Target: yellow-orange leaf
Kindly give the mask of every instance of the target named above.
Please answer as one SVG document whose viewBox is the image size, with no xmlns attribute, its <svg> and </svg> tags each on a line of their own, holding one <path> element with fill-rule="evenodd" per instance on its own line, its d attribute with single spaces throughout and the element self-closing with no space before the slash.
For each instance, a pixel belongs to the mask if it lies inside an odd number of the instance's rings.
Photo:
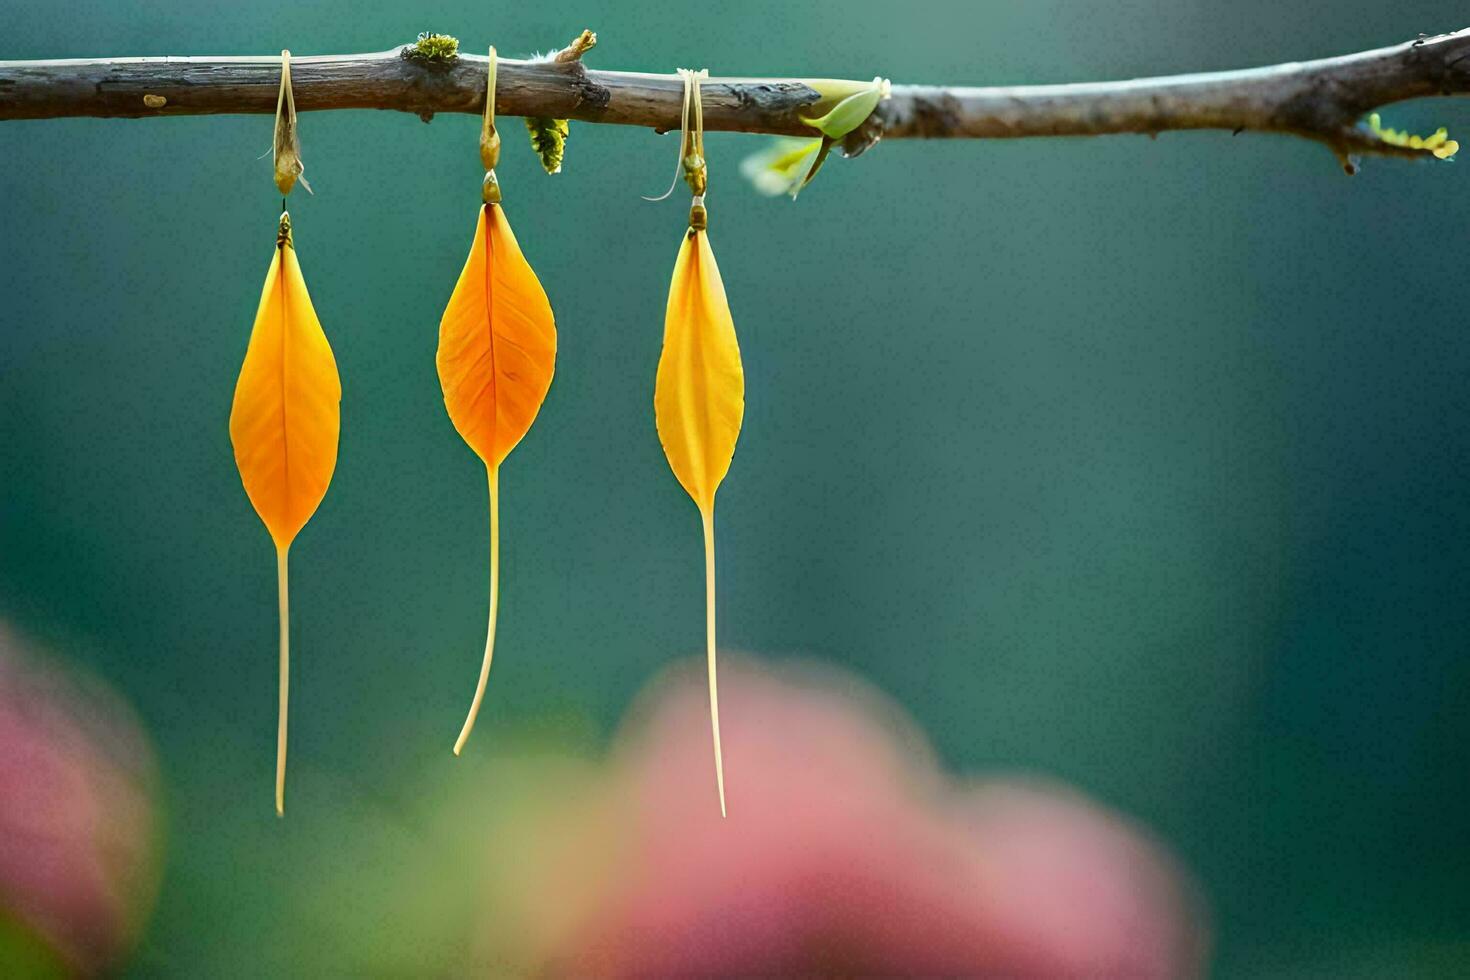
<svg viewBox="0 0 1470 980">
<path fill-rule="evenodd" d="M 339 441 L 341 388 L 334 357 L 310 300 L 290 238 L 289 219 L 283 215 L 282 230 L 264 285 L 252 333 L 236 387 L 230 421 L 230 433 L 238 468 L 248 497 L 280 550 L 285 550 L 321 503 L 334 471 Z"/>
<path fill-rule="evenodd" d="M 686 235 L 677 258 L 667 306 L 663 348 L 656 375 L 655 414 L 657 430 L 667 458 L 676 477 L 704 514 L 712 511 L 716 489 L 729 469 L 742 421 L 744 404 L 744 379 L 737 340 L 723 284 L 705 232 L 690 230 Z"/>
<path fill-rule="evenodd" d="M 722 817 L 726 809 L 717 691 L 714 508 L 715 492 L 730 467 L 743 416 L 744 382 L 739 349 L 723 284 L 705 232 L 691 228 L 686 234 L 676 261 L 667 307 L 663 348 L 657 370 L 655 393 L 655 422 L 665 454 L 679 482 L 693 499 L 701 512 L 705 550 L 706 594 L 706 634 L 711 723 L 718 792 Z"/>
<path fill-rule="evenodd" d="M 496 468 L 527 432 L 544 400 L 554 373 L 556 333 L 550 304 L 538 280 L 523 255 L 501 207 L 491 204 L 482 206 L 471 250 L 441 321 L 436 364 L 448 413 L 457 431 L 489 467 Z"/>
</svg>

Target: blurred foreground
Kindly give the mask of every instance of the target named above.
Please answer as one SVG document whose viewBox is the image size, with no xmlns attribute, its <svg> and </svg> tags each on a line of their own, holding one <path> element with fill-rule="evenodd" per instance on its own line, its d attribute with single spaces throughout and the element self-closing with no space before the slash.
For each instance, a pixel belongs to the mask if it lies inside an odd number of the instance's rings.
<svg viewBox="0 0 1470 980">
<path fill-rule="evenodd" d="M 776 669 L 728 657 L 722 676 L 730 818 L 721 821 L 714 793 L 703 665 L 689 661 L 652 685 L 625 723 L 606 764 L 588 769 L 584 802 L 532 812 L 521 825 L 537 856 L 523 880 L 497 881 L 495 907 L 524 917 L 507 923 L 528 966 L 566 975 L 987 975 L 1013 977 L 1188 977 L 1198 973 L 1205 952 L 1200 910 L 1184 877 L 1164 851 L 1118 817 L 1059 787 L 1010 781 L 960 783 L 940 772 L 922 734 L 887 700 L 846 673 L 810 667 Z M 507 946 L 485 946 L 478 963 L 492 967 Z"/>
<path fill-rule="evenodd" d="M 0 621 L 0 977 L 94 974 L 119 963 L 131 948 L 150 911 L 157 888 L 156 770 L 152 752 L 130 711 L 97 682 L 65 673 L 35 657 Z"/>
<path fill-rule="evenodd" d="M 426 773 L 458 783 L 454 792 L 422 795 L 422 813 L 372 812 L 386 804 L 365 796 L 333 813 L 289 814 L 286 821 L 332 821 L 332 836 L 290 859 L 317 896 L 306 914 L 272 898 L 270 932 L 297 932 L 296 943 L 216 950 L 212 962 L 175 950 L 149 948 L 133 966 L 142 972 L 222 975 L 344 973 L 628 976 L 873 974 L 1176 978 L 1200 974 L 1208 946 L 1201 905 L 1187 876 L 1145 832 L 1062 787 L 1017 780 L 959 781 L 941 772 L 922 733 L 885 697 L 845 672 L 727 657 L 722 674 L 730 817 L 721 820 L 715 793 L 702 662 L 683 663 L 652 684 L 633 708 L 604 759 L 527 744 L 504 747 L 491 763 Z M 124 963 L 152 904 L 158 869 L 159 797 L 151 754 L 132 717 L 100 690 L 71 681 L 6 638 L 0 656 L 0 961 L 5 976 L 107 972 Z M 276 824 L 264 806 L 246 814 L 227 810 L 193 832 L 219 844 L 220 894 L 235 899 L 252 844 L 220 830 L 234 821 Z M 383 926 L 363 933 L 365 900 Z M 229 910 L 199 908 L 201 926 Z"/>
</svg>

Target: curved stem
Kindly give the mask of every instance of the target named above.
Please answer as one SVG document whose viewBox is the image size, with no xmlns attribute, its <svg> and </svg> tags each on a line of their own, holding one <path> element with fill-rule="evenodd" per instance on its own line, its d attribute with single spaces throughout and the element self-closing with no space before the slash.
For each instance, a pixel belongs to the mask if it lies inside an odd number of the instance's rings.
<svg viewBox="0 0 1470 980">
<path fill-rule="evenodd" d="M 275 794 L 275 806 L 278 816 L 284 816 L 284 795 L 287 746 L 289 684 L 289 644 L 288 547 L 277 549 L 278 564 L 279 665 L 278 737 Z"/>
<path fill-rule="evenodd" d="M 474 727 L 484 694 L 492 661 L 495 641 L 498 605 L 499 526 L 498 507 L 498 466 L 488 466 L 490 526 L 490 604 L 486 645 L 476 688 L 467 718 L 455 743 L 453 751 L 456 756 L 460 754 Z"/>
<path fill-rule="evenodd" d="M 713 742 L 718 791 L 722 818 L 726 816 L 726 810 L 717 689 L 715 568 L 714 557 L 714 517 L 712 508 L 708 510 L 701 510 L 705 550 L 707 620 L 707 652 L 709 691 Z"/>
</svg>

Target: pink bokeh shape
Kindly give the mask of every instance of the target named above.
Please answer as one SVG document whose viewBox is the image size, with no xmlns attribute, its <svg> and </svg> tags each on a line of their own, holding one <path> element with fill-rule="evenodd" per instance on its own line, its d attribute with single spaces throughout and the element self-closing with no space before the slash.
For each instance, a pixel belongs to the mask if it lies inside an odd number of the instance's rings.
<svg viewBox="0 0 1470 980">
<path fill-rule="evenodd" d="M 1033 781 L 960 782 L 943 774 L 923 737 L 891 703 L 846 673 L 808 668 L 773 669 L 730 656 L 722 666 L 721 693 L 729 817 L 721 820 L 715 788 L 703 672 L 679 669 L 646 695 L 618 740 L 609 763 L 609 801 L 585 814 L 589 834 L 608 834 L 620 869 L 551 959 L 550 973 L 599 976 L 820 975 L 1074 977 L 1172 980 L 1201 974 L 1206 942 L 1203 911 L 1193 884 L 1164 848 L 1128 822 L 1066 789 Z"/>
</svg>

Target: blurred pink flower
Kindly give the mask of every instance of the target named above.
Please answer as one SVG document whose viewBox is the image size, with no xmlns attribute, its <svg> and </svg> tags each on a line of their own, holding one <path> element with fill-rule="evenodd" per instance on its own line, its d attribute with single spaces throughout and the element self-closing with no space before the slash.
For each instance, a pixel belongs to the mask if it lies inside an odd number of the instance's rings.
<svg viewBox="0 0 1470 980">
<path fill-rule="evenodd" d="M 597 798 L 572 814 L 547 815 L 541 833 L 552 838 L 535 859 L 537 881 L 516 886 L 531 918 L 544 917 L 540 963 L 547 974 L 580 976 L 837 975 L 1178 978 L 1200 974 L 1206 945 L 1203 912 L 1191 883 L 1162 848 L 1119 817 L 1067 790 L 1024 782 L 958 783 L 941 772 L 923 737 L 893 705 L 849 675 L 806 668 L 773 670 L 731 657 L 720 673 L 730 818 L 721 820 L 715 790 L 702 667 L 677 670 L 647 693 L 619 738 Z"/>
<path fill-rule="evenodd" d="M 27 654 L 14 634 L 0 622 L 0 918 L 15 923 L 71 973 L 96 974 L 119 964 L 151 907 L 157 883 L 156 830 L 153 804 L 157 779 L 153 754 L 131 713 L 109 692 Z M 0 945 L 21 941 L 14 931 Z"/>
</svg>

